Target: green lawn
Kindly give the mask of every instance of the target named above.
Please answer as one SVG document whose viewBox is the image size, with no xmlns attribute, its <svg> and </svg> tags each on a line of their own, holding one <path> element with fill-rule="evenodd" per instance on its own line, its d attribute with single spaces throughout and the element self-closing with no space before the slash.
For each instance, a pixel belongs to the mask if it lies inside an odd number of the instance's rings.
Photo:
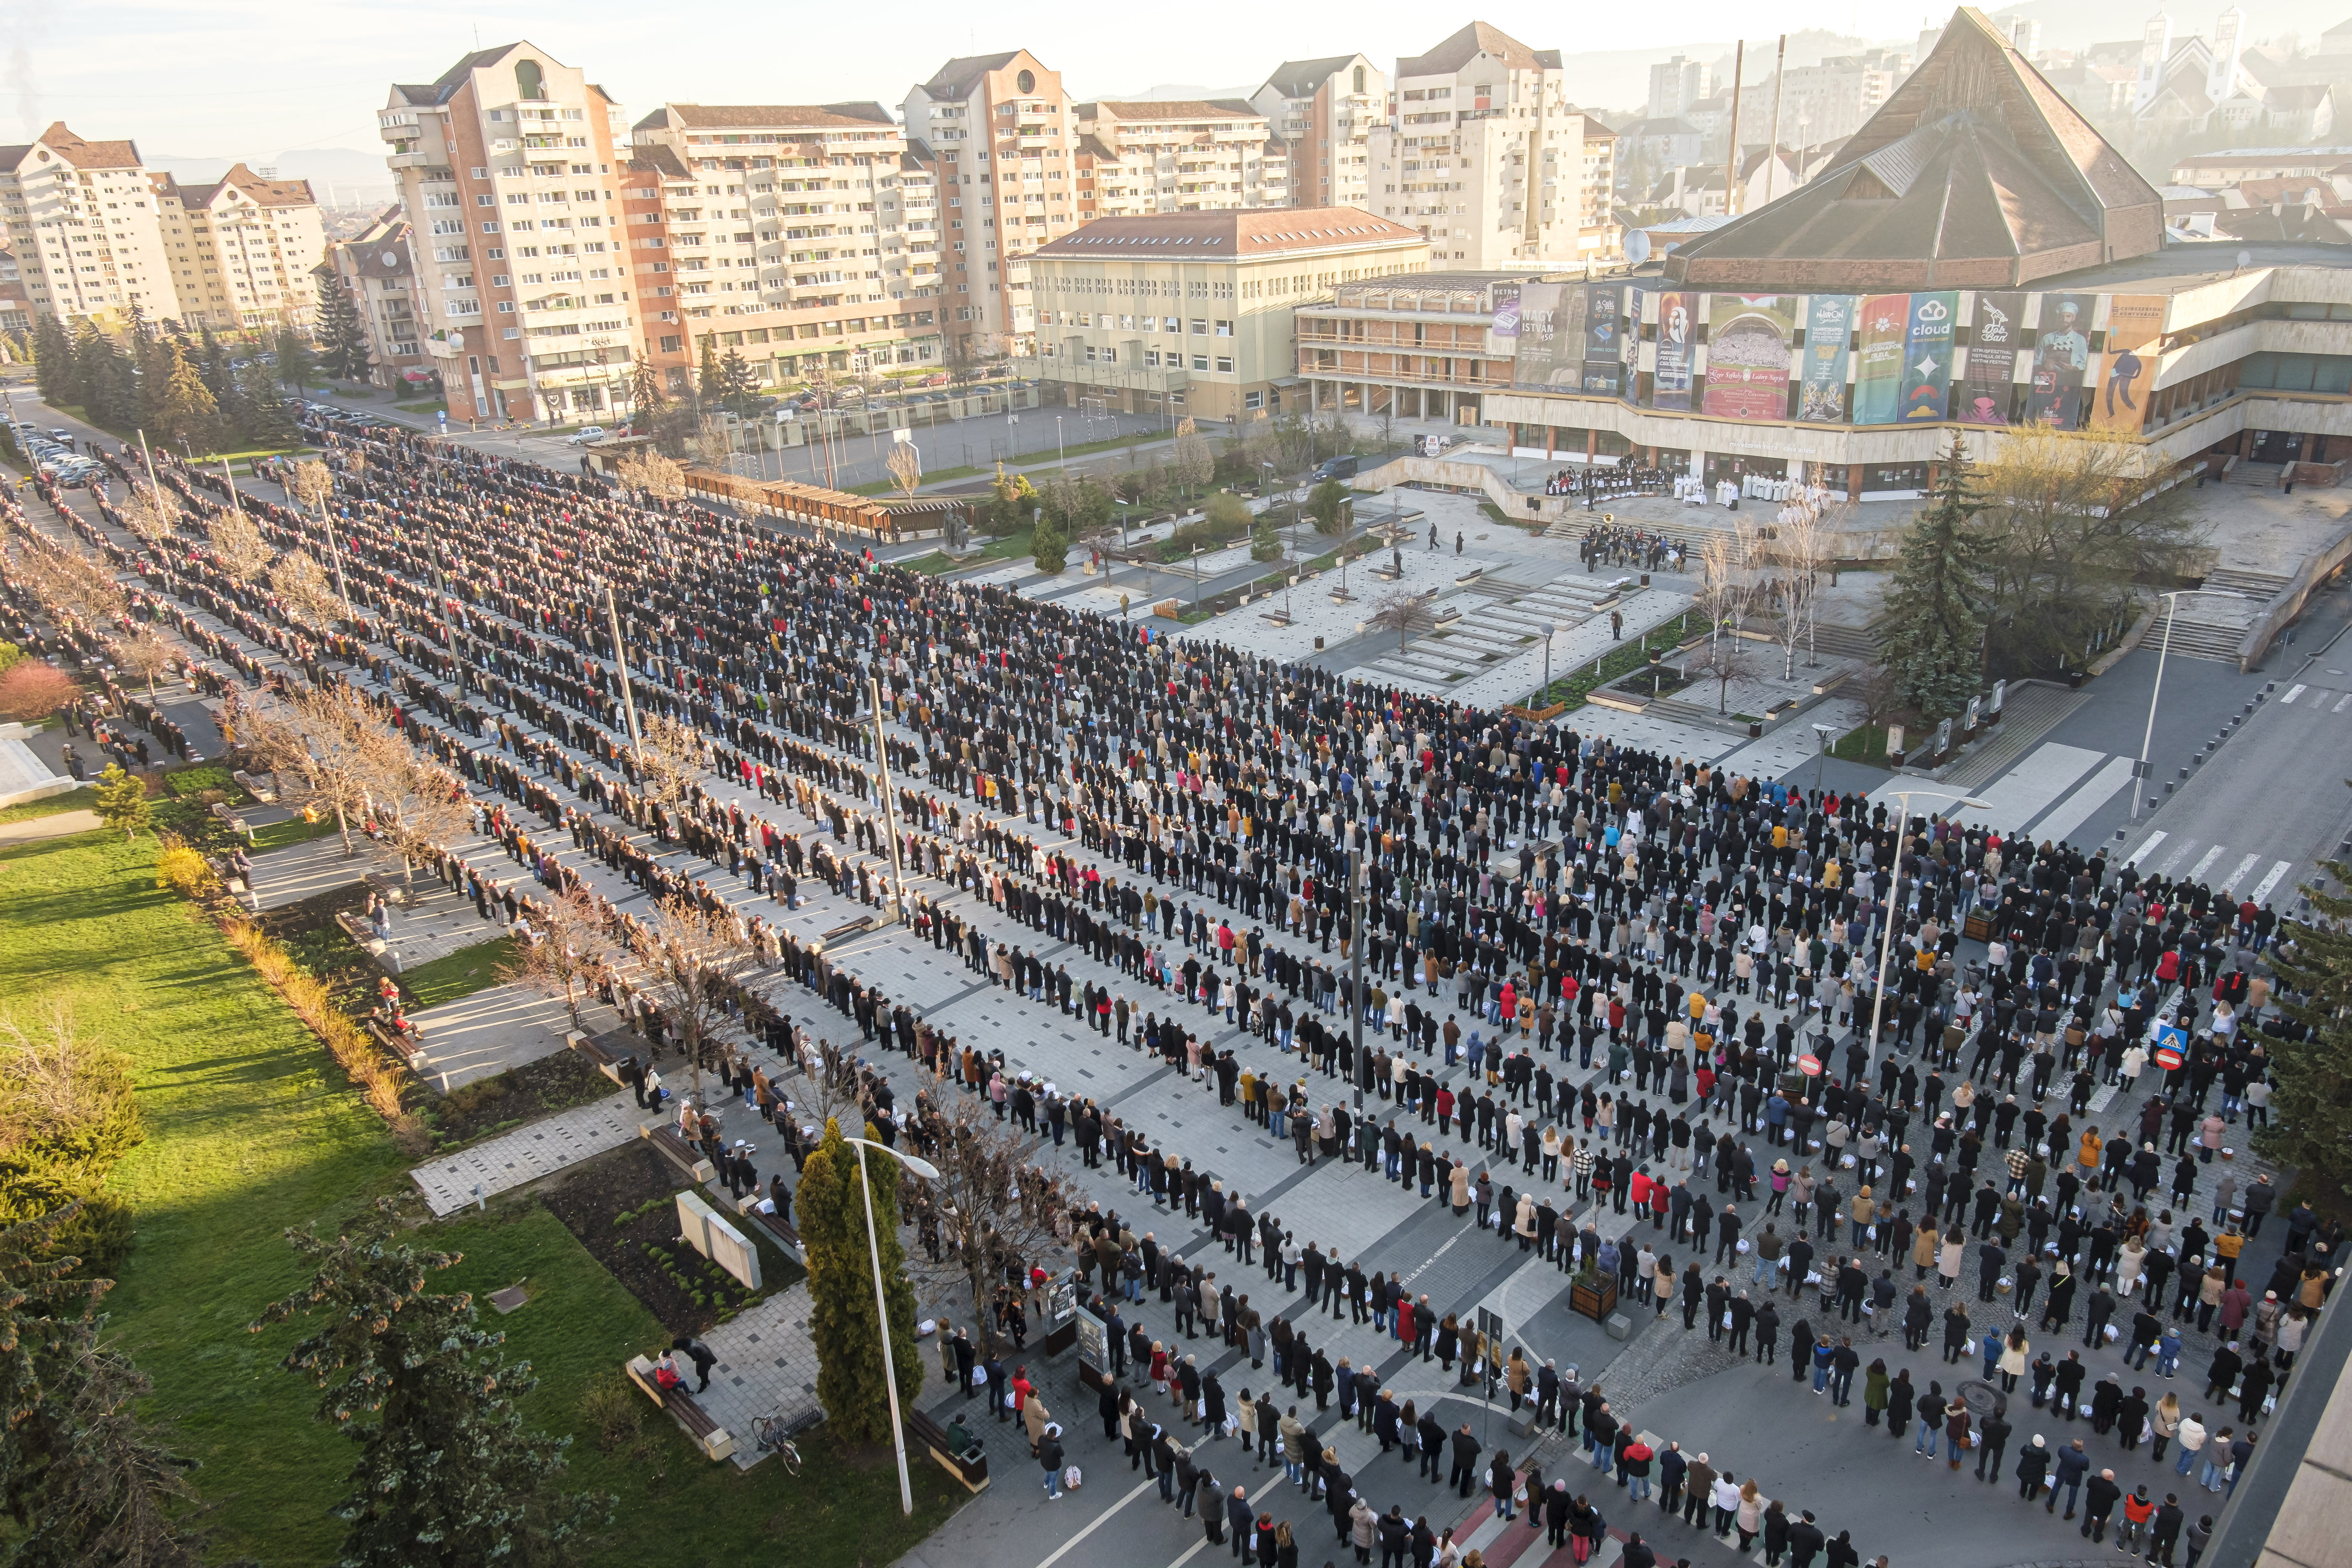
<svg viewBox="0 0 2352 1568">
<path fill-rule="evenodd" d="M 85 784 L 72 791 L 41 799 L 0 808 L 0 824 L 35 819 L 74 810 L 96 809 L 96 792 L 94 786 Z"/>
<path fill-rule="evenodd" d="M 147 1132 L 110 1180 L 138 1208 L 138 1241 L 108 1302 L 112 1335 L 156 1384 L 151 1414 L 175 1425 L 179 1449 L 203 1463 L 194 1479 L 215 1512 L 217 1556 L 247 1556 L 271 1568 L 331 1561 L 343 1528 L 326 1510 L 341 1494 L 354 1451 L 313 1417 L 315 1390 L 278 1365 L 302 1324 L 249 1335 L 246 1324 L 302 1277 L 280 1234 L 287 1226 L 335 1226 L 380 1194 L 411 1194 L 404 1156 L 316 1041 L 191 907 L 152 887 L 153 838 L 127 843 L 102 831 L 0 849 L 0 1002 L 29 1022 L 57 998 L 84 1034 L 131 1059 Z M 919 1513 L 910 1526 L 897 1512 L 895 1469 L 835 1460 L 820 1435 L 803 1442 L 808 1466 L 795 1481 L 771 1463 L 748 1476 L 699 1459 L 667 1419 L 648 1412 L 656 1460 L 601 1453 L 588 1437 L 574 1447 L 576 1483 L 619 1495 L 614 1526 L 576 1561 L 635 1567 L 766 1559 L 782 1547 L 796 1561 L 887 1563 L 904 1552 L 964 1495 L 930 1464 L 916 1469 Z M 526 1198 L 418 1233 L 418 1241 L 466 1255 L 436 1286 L 481 1292 L 520 1281 L 534 1298 L 509 1319 L 483 1310 L 541 1380 L 522 1408 L 533 1424 L 571 1435 L 580 1397 L 629 1354 L 664 1342 L 657 1322 L 542 1208 Z"/>
<path fill-rule="evenodd" d="M 438 959 L 403 971 L 400 980 L 415 997 L 420 1010 L 460 998 L 499 983 L 498 968 L 513 961 L 520 944 L 518 938 L 504 936 L 467 947 Z"/>
<path fill-rule="evenodd" d="M 1056 451 L 1049 451 L 1034 455 L 1016 457 L 1009 460 L 1013 466 L 1027 468 L 1057 463 L 1066 458 L 1125 448 L 1132 441 L 1139 447 L 1171 438 L 1165 436 L 1145 436 L 1132 438 L 1124 436 L 1082 444 L 1070 444 Z"/>
<path fill-rule="evenodd" d="M 427 399 L 422 401 L 394 404 L 396 409 L 406 412 L 431 415 L 445 411 L 446 405 L 442 399 Z"/>
<path fill-rule="evenodd" d="M 1886 729 L 1882 725 L 1865 724 L 1847 732 L 1835 742 L 1830 753 L 1835 757 L 1879 767 L 1887 766 Z"/>
<path fill-rule="evenodd" d="M 335 819 L 331 816 L 311 823 L 298 815 L 282 821 L 259 826 L 254 830 L 249 854 L 260 854 L 334 834 L 339 831 Z"/>
</svg>

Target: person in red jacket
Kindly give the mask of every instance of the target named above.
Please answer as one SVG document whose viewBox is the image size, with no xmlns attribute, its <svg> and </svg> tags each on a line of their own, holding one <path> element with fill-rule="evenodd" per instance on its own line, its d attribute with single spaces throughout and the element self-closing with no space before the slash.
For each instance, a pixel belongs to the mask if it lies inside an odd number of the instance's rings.
<svg viewBox="0 0 2352 1568">
<path fill-rule="evenodd" d="M 2144 1482 L 2122 1500 L 2123 1521 L 2117 1534 L 2118 1551 L 2129 1553 L 2149 1527 L 2157 1504 L 2149 1498 L 2147 1486 Z"/>
</svg>

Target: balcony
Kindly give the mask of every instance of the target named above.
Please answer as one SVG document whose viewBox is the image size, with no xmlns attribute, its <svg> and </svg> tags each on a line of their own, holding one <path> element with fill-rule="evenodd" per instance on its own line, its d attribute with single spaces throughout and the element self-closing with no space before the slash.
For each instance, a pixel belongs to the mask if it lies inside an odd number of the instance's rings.
<svg viewBox="0 0 2352 1568">
<path fill-rule="evenodd" d="M 385 160 L 387 167 L 394 171 L 430 167 L 436 162 L 436 154 L 419 151 L 392 153 Z"/>
</svg>

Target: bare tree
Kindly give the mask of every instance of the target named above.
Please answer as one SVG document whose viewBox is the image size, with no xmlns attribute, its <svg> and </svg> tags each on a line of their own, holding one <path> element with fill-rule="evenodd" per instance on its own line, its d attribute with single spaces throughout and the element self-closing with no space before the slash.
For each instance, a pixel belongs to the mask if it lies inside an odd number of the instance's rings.
<svg viewBox="0 0 2352 1568">
<path fill-rule="evenodd" d="M 239 510 L 233 507 L 218 512 L 207 522 L 206 533 L 217 563 L 233 578 L 250 586 L 258 583 L 274 553 L 254 523 Z"/>
<path fill-rule="evenodd" d="M 1394 589 L 1381 596 L 1372 606 L 1369 623 L 1379 630 L 1397 633 L 1400 638 L 1399 652 L 1404 651 L 1411 632 L 1433 626 L 1433 618 L 1422 596 L 1408 590 Z"/>
<path fill-rule="evenodd" d="M 156 696 L 155 681 L 172 664 L 177 656 L 173 647 L 151 625 L 141 624 L 130 635 L 114 640 L 111 648 L 116 664 L 144 680 L 151 700 Z"/>
<path fill-rule="evenodd" d="M 471 807 L 463 782 L 403 737 L 388 730 L 377 730 L 379 739 L 366 786 L 372 817 L 385 838 L 403 857 L 404 880 L 413 884 L 415 867 L 450 844 L 469 823 Z"/>
<path fill-rule="evenodd" d="M 1755 661 L 1744 640 L 1734 633 L 1728 631 L 1712 638 L 1685 666 L 1686 672 L 1717 679 L 1718 683 L 1718 713 L 1727 712 L 1727 689 L 1730 680 L 1754 674 Z"/>
<path fill-rule="evenodd" d="M 268 572 L 268 584 L 279 601 L 301 620 L 312 626 L 333 626 L 340 616 L 342 602 L 325 569 L 305 552 L 297 549 L 283 555 Z"/>
<path fill-rule="evenodd" d="M 151 547 L 160 545 L 174 534 L 184 515 L 177 500 L 171 493 L 134 481 L 121 510 L 125 522 L 133 533 Z"/>
<path fill-rule="evenodd" d="M 894 442 L 885 461 L 885 466 L 894 488 L 898 489 L 905 500 L 911 501 L 915 499 L 921 481 L 921 468 L 919 456 L 910 442 Z"/>
<path fill-rule="evenodd" d="M 351 824 L 366 811 L 372 781 L 385 769 L 387 749 L 395 740 L 346 687 L 324 687 L 297 693 L 260 709 L 247 708 L 233 715 L 245 744 L 265 769 L 276 774 L 278 795 L 289 803 L 333 812 L 347 856 L 355 853 Z"/>
<path fill-rule="evenodd" d="M 1835 542 L 1840 533 L 1810 500 L 1792 504 L 1780 527 L 1775 553 L 1787 574 L 1777 593 L 1783 615 L 1781 639 L 1787 651 L 1783 679 L 1792 679 L 1796 647 L 1801 640 L 1805 645 L 1808 668 L 1819 666 L 1816 637 L 1823 570 L 1835 559 Z"/>
<path fill-rule="evenodd" d="M 625 488 L 656 499 L 672 500 L 685 494 L 685 469 L 683 465 L 649 446 L 637 452 L 622 458 L 615 463 L 615 475 Z"/>
<path fill-rule="evenodd" d="M 332 472 L 323 461 L 307 459 L 293 464 L 287 474 L 285 487 L 288 496 L 305 508 L 321 509 L 334 489 Z"/>
<path fill-rule="evenodd" d="M 1745 520 L 1738 520 L 1729 532 L 1712 532 L 1697 552 L 1701 580 L 1700 601 L 1712 624 L 1711 642 L 1720 641 L 1727 631 L 1735 629 L 1749 606 L 1753 592 L 1748 565 L 1753 554 L 1754 534 Z"/>
<path fill-rule="evenodd" d="M 1188 493 L 1209 482 L 1214 476 L 1214 457 L 1206 440 L 1198 434 L 1193 421 L 1189 416 L 1179 423 L 1171 467 L 1172 475 Z"/>
<path fill-rule="evenodd" d="M 594 986 L 597 977 L 622 951 L 592 897 L 575 886 L 540 901 L 537 912 L 544 929 L 500 974 L 503 979 L 518 983 L 546 997 L 563 1000 L 574 1026 L 584 1028 L 580 1002 Z"/>
<path fill-rule="evenodd" d="M 723 908 L 707 913 L 688 900 L 676 897 L 663 900 L 649 918 L 635 923 L 627 943 L 637 966 L 633 978 L 637 987 L 657 1008 L 688 1061 L 690 1079 L 698 1101 L 701 1095 L 701 1070 L 719 1067 L 725 1050 L 719 1033 L 730 1016 L 730 1003 L 740 990 L 736 976 L 750 953 L 729 911 Z"/>
<path fill-rule="evenodd" d="M 940 1173 L 936 1182 L 902 1177 L 899 1200 L 902 1221 L 937 1225 L 941 1258 L 934 1264 L 921 1249 L 908 1255 L 908 1265 L 936 1289 L 959 1288 L 965 1293 L 970 1321 L 979 1326 L 984 1355 L 1000 1348 L 990 1309 L 998 1286 L 1025 1275 L 1026 1268 L 1061 1253 L 1066 1244 L 1059 1225 L 1074 1205 L 1074 1190 L 1066 1177 L 1029 1163 L 1026 1142 L 1017 1131 L 982 1112 L 977 1101 L 961 1100 L 937 1112 L 938 1147 L 927 1153 Z"/>
</svg>

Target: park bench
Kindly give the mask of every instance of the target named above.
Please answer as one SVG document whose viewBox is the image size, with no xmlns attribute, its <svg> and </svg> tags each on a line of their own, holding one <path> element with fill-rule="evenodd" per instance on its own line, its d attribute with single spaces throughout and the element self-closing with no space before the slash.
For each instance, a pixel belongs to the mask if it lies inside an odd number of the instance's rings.
<svg viewBox="0 0 2352 1568">
<path fill-rule="evenodd" d="M 716 1175 L 715 1166 L 678 1133 L 675 1127 L 666 1122 L 640 1125 L 640 1134 L 697 1184 L 708 1183 Z"/>
<path fill-rule="evenodd" d="M 627 1053 L 614 1051 L 595 1037 L 577 1031 L 570 1031 L 566 1036 L 567 1046 L 588 1059 L 611 1080 L 617 1084 L 623 1084 L 620 1068 Z"/>
<path fill-rule="evenodd" d="M 404 885 L 394 881 L 381 872 L 370 871 L 363 874 L 363 882 L 387 902 L 399 909 L 405 910 L 412 908 L 415 900 L 411 891 Z"/>
<path fill-rule="evenodd" d="M 256 775 L 244 771 L 236 771 L 232 773 L 233 780 L 257 801 L 265 804 L 276 804 L 277 798 L 274 773 Z"/>
<path fill-rule="evenodd" d="M 421 1070 L 427 1059 L 421 1043 L 410 1036 L 396 1033 L 372 1017 L 363 1020 L 365 1028 L 377 1043 L 404 1060 L 414 1070 Z"/>
<path fill-rule="evenodd" d="M 945 1426 L 920 1408 L 908 1407 L 905 1418 L 908 1436 L 928 1451 L 932 1458 L 971 1491 L 977 1493 L 991 1482 L 985 1449 L 976 1441 L 964 1455 L 951 1452 Z"/>
<path fill-rule="evenodd" d="M 656 1381 L 654 1363 L 643 1355 L 633 1358 L 625 1367 L 630 1378 L 656 1405 L 671 1415 L 709 1459 L 715 1461 L 730 1458 L 734 1451 L 733 1438 L 682 1388 L 664 1391 Z"/>
<path fill-rule="evenodd" d="M 755 1205 L 760 1201 L 759 1194 L 747 1194 L 739 1203 L 739 1214 L 772 1240 L 795 1262 L 805 1264 L 805 1254 L 801 1237 L 795 1227 L 775 1212 L 761 1212 Z"/>
</svg>

